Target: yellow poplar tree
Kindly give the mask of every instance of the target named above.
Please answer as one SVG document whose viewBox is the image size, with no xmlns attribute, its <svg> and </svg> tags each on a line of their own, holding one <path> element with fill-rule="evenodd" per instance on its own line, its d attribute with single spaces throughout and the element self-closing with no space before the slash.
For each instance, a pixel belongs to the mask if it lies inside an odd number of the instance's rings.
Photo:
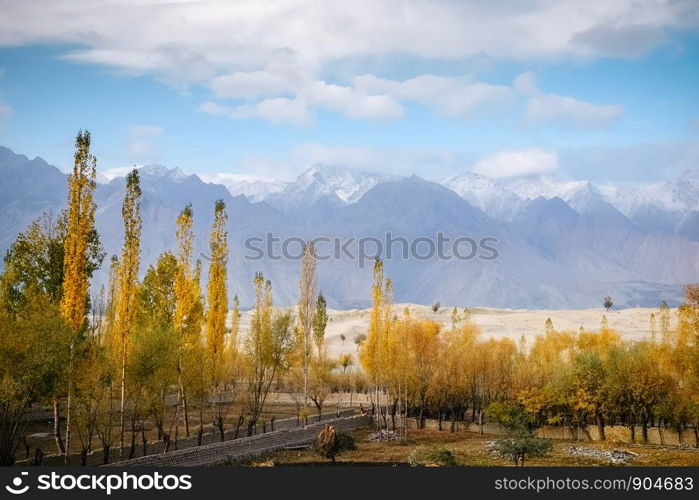
<svg viewBox="0 0 699 500">
<path fill-rule="evenodd" d="M 76 338 L 85 325 L 86 321 L 89 286 L 87 269 L 89 240 L 94 230 L 94 220 L 95 206 L 93 195 L 96 184 L 96 159 L 90 152 L 91 137 L 88 131 L 80 131 L 76 137 L 75 144 L 74 167 L 69 179 L 68 210 L 68 225 L 64 248 L 64 277 L 60 311 L 70 331 L 69 343 L 71 352 L 69 365 L 66 416 L 66 435 L 65 458 L 67 464 L 71 434 L 70 423 L 72 383 L 73 347 Z"/>
<path fill-rule="evenodd" d="M 210 256 L 211 260 L 207 290 L 207 300 L 208 310 L 206 316 L 206 324 L 205 328 L 207 345 L 207 354 L 212 366 L 212 374 L 215 378 L 218 358 L 223 350 L 226 329 L 226 319 L 228 312 L 227 277 L 227 271 L 226 267 L 228 255 L 227 233 L 225 229 L 228 217 L 225 211 L 225 204 L 223 200 L 216 200 L 214 220 L 210 236 Z M 214 378 L 214 385 L 218 382 Z"/>
<path fill-rule="evenodd" d="M 175 293 L 176 303 L 174 319 L 174 326 L 178 336 L 177 342 L 178 346 L 178 387 L 177 404 L 175 412 L 175 442 L 178 437 L 179 414 L 180 408 L 184 402 L 185 422 L 187 430 L 187 435 L 189 435 L 188 429 L 186 401 L 184 392 L 183 371 L 183 358 L 186 345 L 185 339 L 187 326 L 188 316 L 193 305 L 192 284 L 194 273 L 191 266 L 191 262 L 193 247 L 193 214 L 191 205 L 187 205 L 178 216 L 176 236 L 178 249 L 177 259 L 178 265 L 178 270 L 175 282 Z"/>
<path fill-rule="evenodd" d="M 141 192 L 139 176 L 137 169 L 133 169 L 127 176 L 125 196 L 122 206 L 122 215 L 124 226 L 124 241 L 117 273 L 118 278 L 117 298 L 115 308 L 115 320 L 114 324 L 120 362 L 120 457 L 123 457 L 125 422 L 126 370 L 129 339 L 135 316 L 138 280 L 138 272 L 140 260 L 140 240 L 142 221 L 140 214 L 140 202 Z"/>
<path fill-rule="evenodd" d="M 304 406 L 308 405 L 308 372 L 310 363 L 311 347 L 310 337 L 312 333 L 314 314 L 314 303 L 316 295 L 316 273 L 315 252 L 313 242 L 309 242 L 304 245 L 304 253 L 301 265 L 300 282 L 300 297 L 298 305 L 298 347 L 302 350 Z"/>
<path fill-rule="evenodd" d="M 225 418 L 223 407 L 226 398 L 228 376 L 232 371 L 232 344 L 225 345 L 225 335 L 227 331 L 226 322 L 228 311 L 227 278 L 228 241 L 225 227 L 228 217 L 225 211 L 225 204 L 223 200 L 216 200 L 214 220 L 210 235 L 210 261 L 209 276 L 207 288 L 207 299 L 208 309 L 206 316 L 205 332 L 206 336 L 206 358 L 209 365 L 212 386 L 216 395 L 216 400 L 212 402 L 215 418 L 222 441 L 224 437 L 223 425 Z"/>
<path fill-rule="evenodd" d="M 378 384 L 378 365 L 379 349 L 381 338 L 383 295 L 384 283 L 383 262 L 377 258 L 374 263 L 373 274 L 372 297 L 372 307 L 370 315 L 370 321 L 369 330 L 366 341 L 363 344 L 359 356 L 360 362 L 363 368 L 376 384 Z"/>
</svg>

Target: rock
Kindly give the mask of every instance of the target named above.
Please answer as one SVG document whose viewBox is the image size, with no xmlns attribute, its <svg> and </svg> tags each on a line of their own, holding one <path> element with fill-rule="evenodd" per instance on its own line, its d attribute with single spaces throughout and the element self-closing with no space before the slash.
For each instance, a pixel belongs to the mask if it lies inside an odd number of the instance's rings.
<svg viewBox="0 0 699 500">
<path fill-rule="evenodd" d="M 590 448 L 578 447 L 572 446 L 568 451 L 571 455 L 584 456 L 611 463 L 612 464 L 625 464 L 633 460 L 638 454 L 626 450 L 618 449 L 614 449 L 610 451 Z"/>
<path fill-rule="evenodd" d="M 368 440 L 369 442 L 392 441 L 396 441 L 401 440 L 401 436 L 391 430 L 382 430 L 380 431 L 369 435 Z"/>
</svg>

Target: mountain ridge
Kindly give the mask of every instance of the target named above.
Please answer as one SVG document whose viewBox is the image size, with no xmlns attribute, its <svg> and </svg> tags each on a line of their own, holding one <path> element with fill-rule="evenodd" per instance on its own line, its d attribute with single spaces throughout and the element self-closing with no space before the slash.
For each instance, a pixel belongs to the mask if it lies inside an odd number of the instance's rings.
<svg viewBox="0 0 699 500">
<path fill-rule="evenodd" d="M 231 248 L 229 295 L 238 294 L 243 305 L 252 303 L 252 273 L 261 271 L 272 280 L 275 303 L 291 306 L 297 301 L 298 259 L 250 258 L 250 238 L 257 238 L 266 243 L 268 233 L 287 241 L 323 237 L 343 239 L 382 238 L 389 234 L 411 240 L 440 237 L 497 238 L 498 259 L 489 262 L 478 255 L 470 260 L 405 258 L 397 251 L 386 260 L 386 274 L 394 280 L 396 300 L 429 304 L 437 301 L 452 304 L 514 308 L 568 308 L 595 307 L 604 295 L 612 295 L 619 306 L 653 306 L 664 300 L 676 305 L 682 299 L 682 285 L 699 280 L 699 213 L 690 209 L 694 186 L 683 194 L 682 225 L 670 225 L 662 219 L 677 209 L 657 206 L 657 227 L 624 214 L 612 201 L 613 196 L 589 183 L 545 180 L 538 191 L 534 179 L 495 181 L 468 172 L 437 183 L 416 176 L 404 177 L 368 173 L 337 166 L 314 165 L 272 196 L 247 196 L 221 184 L 209 182 L 196 175 L 158 165 L 141 166 L 143 231 L 141 276 L 165 249 L 174 249 L 175 217 L 190 202 L 195 212 L 195 256 L 203 262 L 206 277 L 209 232 L 215 199 L 223 199 L 228 206 Z M 0 148 L 0 251 L 5 252 L 18 233 L 44 210 L 59 210 L 64 206 L 67 176 L 39 158 L 32 160 Z M 370 301 L 372 255 L 365 255 L 364 262 L 356 256 L 318 262 L 319 285 L 334 308 L 365 307 Z M 97 204 L 96 225 L 108 254 L 119 254 L 122 236 L 121 219 L 124 179 L 118 176 L 96 187 L 95 198 Z M 94 288 L 106 283 L 108 269 L 104 265 L 95 276 Z M 677 182 L 668 181 L 663 196 L 677 188 Z M 356 241 L 349 246 L 358 252 L 360 243 Z"/>
</svg>

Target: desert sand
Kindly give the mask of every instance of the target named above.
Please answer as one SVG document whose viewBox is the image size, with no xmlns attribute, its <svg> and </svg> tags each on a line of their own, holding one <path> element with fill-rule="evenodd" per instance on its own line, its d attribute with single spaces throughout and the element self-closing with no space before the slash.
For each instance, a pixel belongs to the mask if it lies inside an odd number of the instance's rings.
<svg viewBox="0 0 699 500">
<path fill-rule="evenodd" d="M 506 337 L 518 343 L 523 335 L 530 346 L 536 336 L 544 334 L 544 327 L 547 317 L 551 319 L 556 330 L 578 331 L 581 326 L 588 331 L 599 329 L 604 315 L 606 315 L 609 327 L 619 331 L 623 338 L 638 340 L 650 337 L 650 316 L 652 312 L 659 318 L 659 309 L 649 308 L 632 308 L 606 311 L 602 308 L 571 310 L 522 310 L 483 308 L 470 308 L 470 319 L 479 326 L 481 331 L 481 339 Z M 344 353 L 356 353 L 357 349 L 354 339 L 358 335 L 367 333 L 369 323 L 370 309 L 353 309 L 351 310 L 328 310 L 329 320 L 326 332 L 326 339 L 330 355 L 335 357 Z M 411 304 L 395 304 L 394 309 L 396 314 L 400 316 L 407 307 L 412 316 L 433 319 L 442 323 L 447 327 L 451 328 L 451 316 L 453 307 L 443 306 L 434 314 L 431 306 Z M 241 327 L 243 332 L 247 329 L 250 319 L 250 312 L 242 312 Z M 677 309 L 670 309 L 670 328 L 676 325 Z M 463 315 L 463 308 L 459 308 L 459 314 Z"/>
</svg>

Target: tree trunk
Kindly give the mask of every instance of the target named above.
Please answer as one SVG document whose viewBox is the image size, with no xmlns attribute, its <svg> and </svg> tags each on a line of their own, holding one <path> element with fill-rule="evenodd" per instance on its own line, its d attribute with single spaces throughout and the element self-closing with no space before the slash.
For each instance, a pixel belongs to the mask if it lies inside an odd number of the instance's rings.
<svg viewBox="0 0 699 500">
<path fill-rule="evenodd" d="M 141 426 L 141 432 L 143 451 L 143 456 L 145 456 L 148 454 L 147 451 L 147 441 L 145 431 L 145 426 Z"/>
<path fill-rule="evenodd" d="M 197 445 L 201 447 L 204 430 L 203 425 L 204 418 L 203 420 L 203 402 L 200 402 L 199 409 L 199 426 L 197 438 Z"/>
<path fill-rule="evenodd" d="M 133 459 L 135 457 L 136 443 L 136 437 L 137 435 L 135 421 L 135 415 L 133 420 L 132 418 L 131 433 L 131 439 L 129 453 L 129 459 Z"/>
<path fill-rule="evenodd" d="M 599 413 L 597 413 L 596 416 L 596 422 L 598 430 L 598 436 L 599 440 L 604 441 L 606 440 L 605 429 L 605 424 L 603 416 Z"/>
<path fill-rule="evenodd" d="M 170 450 L 171 444 L 170 434 L 168 433 L 163 433 L 164 452 L 168 452 Z"/>
<path fill-rule="evenodd" d="M 54 396 L 53 403 L 53 425 L 54 437 L 56 444 L 58 452 L 62 456 L 65 452 L 65 446 L 61 435 L 60 426 L 60 414 L 59 403 L 58 399 Z"/>
<path fill-rule="evenodd" d="M 188 405 L 186 395 L 185 396 L 183 392 L 183 407 L 184 413 L 185 431 L 186 437 L 189 438 L 190 436 L 189 422 L 189 418 Z"/>
<path fill-rule="evenodd" d="M 645 419 L 642 423 L 642 435 L 643 443 L 646 444 L 648 443 L 648 423 Z"/>
<path fill-rule="evenodd" d="M 224 421 L 223 417 L 219 415 L 217 418 L 217 424 L 219 431 L 220 439 L 222 443 L 225 439 L 224 422 Z"/>
<path fill-rule="evenodd" d="M 103 445 L 103 464 L 108 464 L 110 459 L 110 445 Z"/>
<path fill-rule="evenodd" d="M 245 418 L 244 415 L 239 415 L 235 431 L 234 438 L 232 439 L 237 439 L 239 435 L 239 431 L 240 427 L 244 422 Z"/>
<path fill-rule="evenodd" d="M 633 423 L 630 427 L 631 435 L 631 442 L 634 443 L 636 439 L 635 432 L 635 426 Z"/>
<path fill-rule="evenodd" d="M 122 340 L 122 348 L 123 352 L 121 362 L 121 370 L 120 393 L 120 449 L 119 456 L 121 460 L 123 457 L 125 430 L 125 383 L 126 361 L 126 349 L 125 342 Z"/>
</svg>

